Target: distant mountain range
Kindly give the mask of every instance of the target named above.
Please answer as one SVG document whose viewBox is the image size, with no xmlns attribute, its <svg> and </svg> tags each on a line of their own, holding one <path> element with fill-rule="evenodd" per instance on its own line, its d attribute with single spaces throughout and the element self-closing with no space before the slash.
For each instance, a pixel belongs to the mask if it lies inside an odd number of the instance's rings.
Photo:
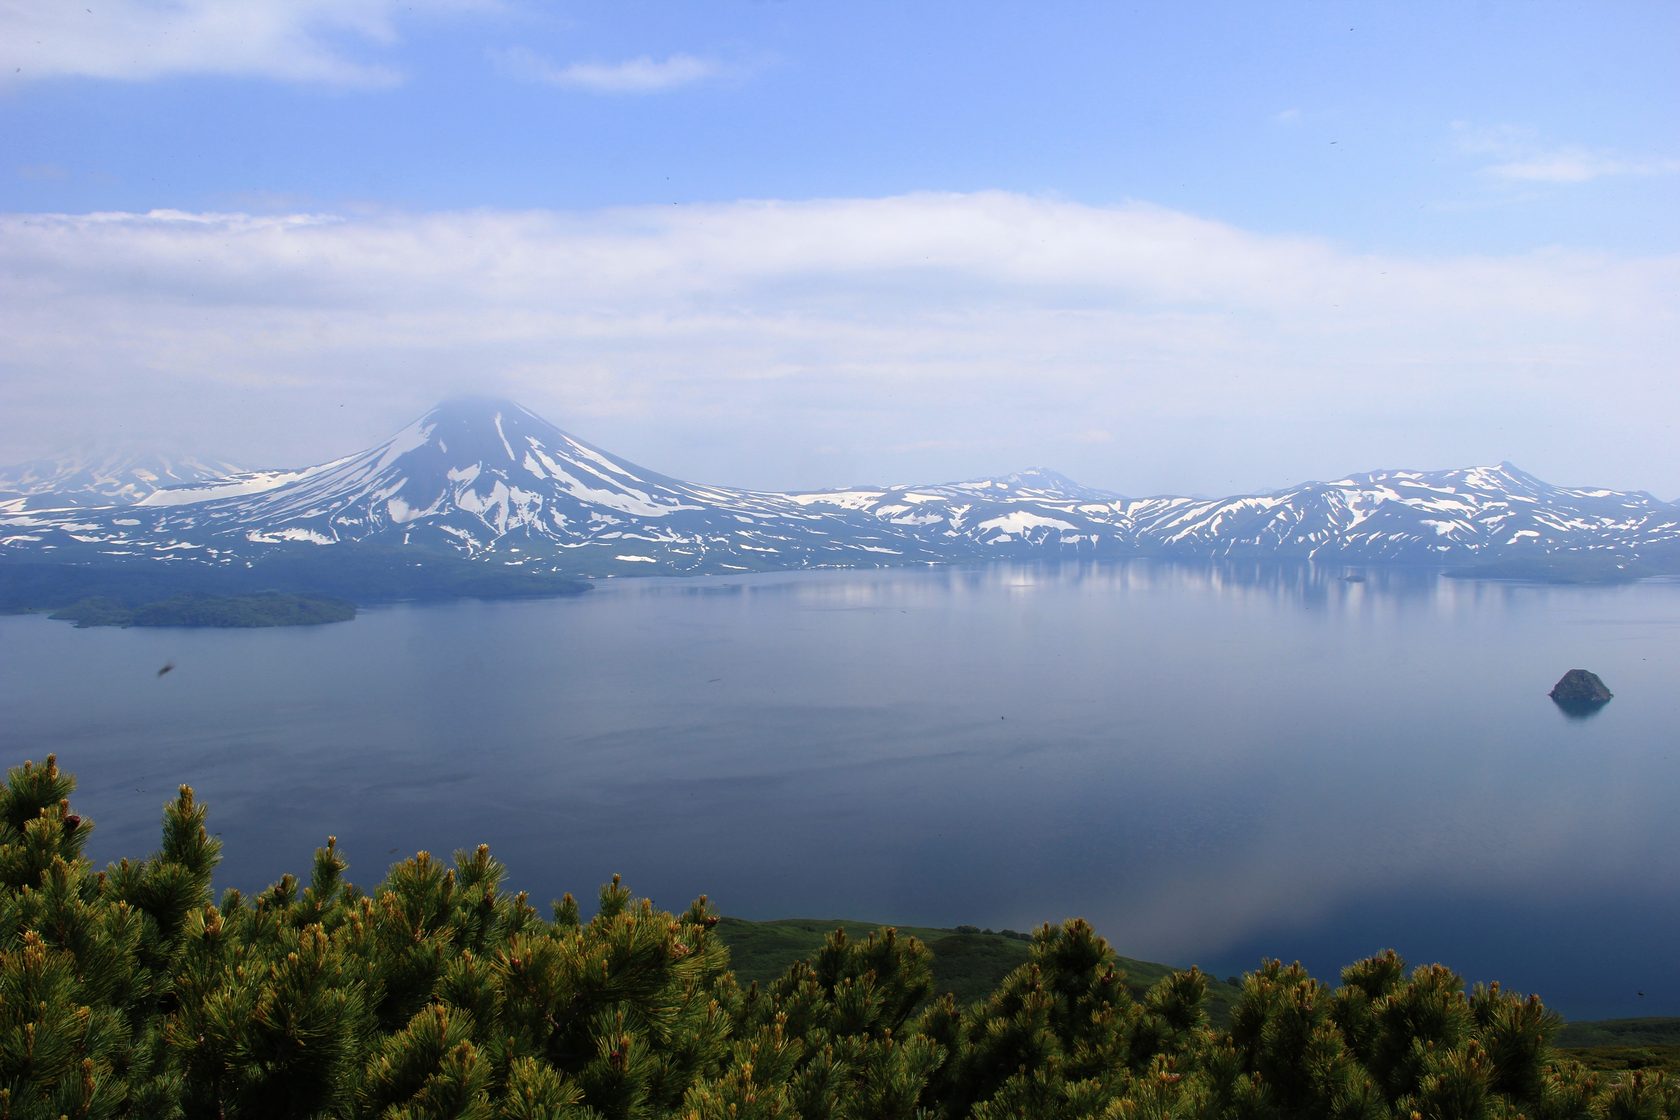
<svg viewBox="0 0 1680 1120">
<path fill-rule="evenodd" d="M 40 465 L 0 474 L 0 563 L 107 563 L 146 568 L 246 569 L 305 557 L 313 570 L 356 549 L 413 558 L 412 564 L 464 561 L 564 576 L 713 573 L 980 560 L 991 557 L 1070 559 L 1147 557 L 1307 560 L 1352 564 L 1414 562 L 1500 574 L 1615 576 L 1680 569 L 1680 506 L 1641 492 L 1555 487 L 1507 463 L 1441 471 L 1381 470 L 1267 493 L 1212 499 L 1176 496 L 1130 497 L 1085 487 L 1046 469 L 959 483 L 773 493 L 687 483 L 647 470 L 569 435 L 513 402 L 475 398 L 446 401 L 377 447 L 309 468 L 235 473 L 198 461 Z"/>
<path fill-rule="evenodd" d="M 159 489 L 235 474 L 243 468 L 224 461 L 189 458 L 168 458 L 151 454 L 104 453 L 30 462 L 0 469 L 0 510 L 76 506 L 104 506 L 137 502 Z"/>
</svg>

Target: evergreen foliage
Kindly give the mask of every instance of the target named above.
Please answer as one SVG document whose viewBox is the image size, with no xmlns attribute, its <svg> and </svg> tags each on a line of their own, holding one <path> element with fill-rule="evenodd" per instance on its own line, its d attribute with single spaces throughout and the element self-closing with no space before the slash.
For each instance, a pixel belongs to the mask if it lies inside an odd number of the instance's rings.
<svg viewBox="0 0 1680 1120">
<path fill-rule="evenodd" d="M 525 896 L 504 891 L 505 870 L 484 845 L 444 862 L 424 852 L 395 866 L 370 893 L 349 884 L 335 839 L 317 851 L 307 886 L 289 875 L 255 895 L 209 893 L 220 850 L 189 787 L 165 808 L 160 850 L 95 871 L 81 852 L 92 826 L 69 808 L 74 782 L 51 758 L 12 769 L 0 797 L 0 1120 L 47 1118 L 501 1120 L 1130 1120 L 1136 1118 L 1416 1120 L 1656 1120 L 1680 1117 L 1680 1085 L 1656 1072 L 1593 1075 L 1550 1048 L 1561 1021 L 1537 1000 L 1464 983 L 1441 965 L 1411 970 L 1392 952 L 1348 967 L 1333 991 L 1296 966 L 1270 960 L 1245 978 L 1226 1030 L 1209 1025 L 1206 977 L 1193 969 L 1169 974 L 1135 997 L 1111 947 L 1080 919 L 1036 931 L 1024 962 L 982 1001 L 936 998 L 928 947 L 889 928 L 858 937 L 837 929 L 816 953 L 767 983 L 738 984 L 705 897 L 680 914 L 660 913 L 613 878 L 588 921 L 569 895 L 544 920 Z"/>
<path fill-rule="evenodd" d="M 960 1005 L 988 998 L 1009 974 L 1028 961 L 1033 934 L 1006 929 L 997 931 L 962 924 L 954 928 L 898 926 L 899 936 L 914 936 L 930 950 L 935 994 L 953 993 Z M 819 951 L 830 933 L 839 927 L 855 938 L 867 936 L 878 924 L 846 919 L 783 919 L 751 921 L 726 915 L 716 928 L 730 951 L 732 971 L 742 986 L 755 980 L 765 985 L 781 976 L 795 961 L 809 958 Z M 1150 988 L 1175 970 L 1169 966 L 1116 955 L 1132 997 L 1142 999 Z M 1222 1027 L 1228 1023 L 1232 1006 L 1240 995 L 1240 985 L 1204 976 L 1207 992 L 1203 1005 L 1211 1024 Z"/>
</svg>

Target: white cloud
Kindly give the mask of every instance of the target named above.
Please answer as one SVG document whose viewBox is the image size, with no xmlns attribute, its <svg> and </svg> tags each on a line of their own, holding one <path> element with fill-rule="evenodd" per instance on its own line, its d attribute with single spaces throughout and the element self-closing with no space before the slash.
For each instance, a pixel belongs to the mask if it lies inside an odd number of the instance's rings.
<svg viewBox="0 0 1680 1120">
<path fill-rule="evenodd" d="M 1450 126 L 1454 142 L 1460 151 L 1469 154 L 1511 158 L 1539 147 L 1538 134 L 1535 129 L 1511 125 L 1485 126 L 1462 120 L 1454 120 Z"/>
<path fill-rule="evenodd" d="M 397 0 L 97 0 L 69 2 L 50 0 L 0 0 L 0 81 L 20 81 L 67 76 L 117 80 L 145 80 L 181 74 L 246 75 L 297 82 L 342 85 L 388 85 L 401 80 L 397 69 L 358 57 L 370 47 L 388 47 L 396 42 L 398 13 L 471 6 L 471 0 L 423 0 L 418 5 Z"/>
<path fill-rule="evenodd" d="M 202 451 L 236 452 L 209 437 L 241 432 L 245 455 L 282 463 L 343 453 L 447 393 L 471 387 L 506 393 L 651 467 L 705 481 L 770 486 L 960 477 L 1039 464 L 1112 489 L 1232 491 L 1258 478 L 1292 480 L 1380 466 L 1436 466 L 1509 457 L 1560 482 L 1645 486 L 1680 494 L 1670 426 L 1680 260 L 1550 250 L 1504 256 L 1415 257 L 1366 255 L 1318 239 L 1260 234 L 1144 203 L 1105 207 L 1003 193 L 628 208 L 595 212 L 501 211 L 360 216 L 151 213 L 0 216 L 0 462 L 118 423 L 170 432 Z"/>
<path fill-rule="evenodd" d="M 664 91 L 719 76 L 725 71 L 717 62 L 685 54 L 675 54 L 663 59 L 644 56 L 616 63 L 579 62 L 560 67 L 525 48 L 514 48 L 492 54 L 493 59 L 507 72 L 522 79 L 602 94 L 644 94 Z"/>
<path fill-rule="evenodd" d="M 1492 165 L 1484 169 L 1485 173 L 1503 179 L 1526 182 L 1581 183 L 1607 177 L 1668 175 L 1680 173 L 1680 159 L 1629 159 L 1578 149 L 1560 149 L 1525 158 Z"/>
<path fill-rule="evenodd" d="M 1579 184 L 1610 177 L 1645 177 L 1680 173 L 1680 159 L 1660 157 L 1633 157 L 1605 150 L 1547 144 L 1535 130 L 1511 126 L 1479 127 L 1459 120 L 1452 127 L 1458 148 L 1466 154 L 1489 157 L 1494 161 L 1480 168 L 1482 174 L 1503 181 L 1528 183 Z"/>
</svg>

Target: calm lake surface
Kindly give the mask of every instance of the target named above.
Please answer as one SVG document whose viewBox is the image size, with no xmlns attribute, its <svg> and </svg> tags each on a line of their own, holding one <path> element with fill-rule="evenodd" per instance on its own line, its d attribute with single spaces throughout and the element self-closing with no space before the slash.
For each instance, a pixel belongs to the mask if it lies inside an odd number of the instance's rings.
<svg viewBox="0 0 1680 1120">
<path fill-rule="evenodd" d="M 1451 581 L 1426 573 L 1372 569 L 1361 583 L 1313 569 L 1239 569 L 1135 564 L 1087 567 L 998 566 L 692 580 L 611 581 L 580 599 L 381 608 L 343 626 L 259 631 L 80 630 L 39 617 L 0 618 L 0 740 L 9 766 L 53 751 L 82 780 L 75 804 L 98 825 L 89 849 L 96 863 L 155 850 L 162 806 L 180 782 L 195 785 L 227 847 L 217 886 L 257 889 L 289 870 L 306 877 L 314 848 L 336 833 L 355 882 L 371 887 L 392 861 L 422 848 L 444 853 L 485 841 L 540 903 L 569 889 L 586 901 L 613 872 L 666 908 L 708 892 L 724 912 L 747 917 L 840 916 L 903 923 L 1021 928 L 1081 913 L 1128 955 L 1240 973 L 1268 955 L 1302 960 L 1322 978 L 1383 947 L 1542 996 L 1573 1018 L 1680 1013 L 1680 582 L 1591 589 Z M 1572 666 L 1598 671 L 1617 697 L 1595 717 L 1566 719 L 1545 693 Z"/>
</svg>

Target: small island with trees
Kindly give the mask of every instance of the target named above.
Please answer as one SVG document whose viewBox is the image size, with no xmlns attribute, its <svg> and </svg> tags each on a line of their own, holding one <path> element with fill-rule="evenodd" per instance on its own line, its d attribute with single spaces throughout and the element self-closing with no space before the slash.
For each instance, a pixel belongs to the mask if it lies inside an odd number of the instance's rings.
<svg viewBox="0 0 1680 1120">
<path fill-rule="evenodd" d="M 52 612 L 49 618 L 72 621 L 78 628 L 109 626 L 120 627 L 201 627 L 238 628 L 317 625 L 354 620 L 358 609 L 354 604 L 340 599 L 273 592 L 241 595 L 180 594 L 161 600 L 131 606 L 113 598 L 89 597 Z"/>
</svg>

